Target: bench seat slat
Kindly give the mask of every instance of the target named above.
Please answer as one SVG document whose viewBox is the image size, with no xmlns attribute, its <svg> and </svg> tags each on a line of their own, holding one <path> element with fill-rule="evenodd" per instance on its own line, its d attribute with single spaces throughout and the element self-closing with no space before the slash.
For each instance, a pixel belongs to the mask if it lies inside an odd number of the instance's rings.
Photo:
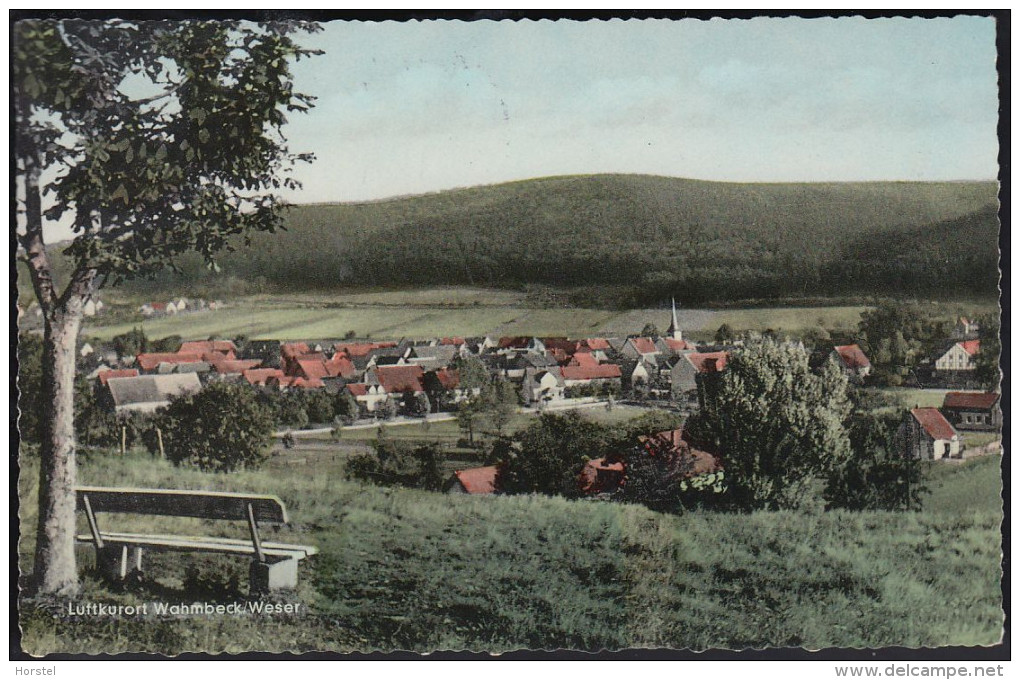
<svg viewBox="0 0 1020 680">
<path fill-rule="evenodd" d="M 123 513 L 200 518 L 205 519 L 245 521 L 248 517 L 248 506 L 251 505 L 256 521 L 262 524 L 283 524 L 288 522 L 285 509 L 279 497 L 268 495 L 192 490 L 179 490 L 95 487 L 77 487 L 78 510 L 84 510 L 84 496 L 88 497 L 93 513 Z"/>
<path fill-rule="evenodd" d="M 103 542 L 109 545 L 124 545 L 147 548 L 154 550 L 180 550 L 231 554 L 254 555 L 255 551 L 251 541 L 247 540 L 213 537 L 199 537 L 172 535 L 155 535 L 109 532 L 102 532 Z M 304 557 L 317 554 L 317 548 L 312 546 L 267 542 L 263 542 L 262 547 L 265 554 L 272 557 Z M 93 537 L 87 533 L 77 536 L 78 541 L 85 543 L 93 543 Z"/>
</svg>

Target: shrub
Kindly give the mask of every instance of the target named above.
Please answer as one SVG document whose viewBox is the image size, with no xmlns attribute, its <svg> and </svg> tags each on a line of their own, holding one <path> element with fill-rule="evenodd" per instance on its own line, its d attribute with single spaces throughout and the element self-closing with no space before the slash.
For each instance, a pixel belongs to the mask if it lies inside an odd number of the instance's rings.
<svg viewBox="0 0 1020 680">
<path fill-rule="evenodd" d="M 204 470 L 230 471 L 242 468 L 257 468 L 266 458 L 270 444 L 273 427 L 271 413 L 259 403 L 255 394 L 245 387 L 226 383 L 212 383 L 196 394 L 177 398 L 158 416 L 156 424 L 162 431 L 167 458 L 176 464 L 190 464 Z"/>
<path fill-rule="evenodd" d="M 427 443 L 415 446 L 383 437 L 374 442 L 374 452 L 354 455 L 347 461 L 346 474 L 349 479 L 368 481 L 378 485 L 437 490 L 441 488 L 444 480 L 442 472 L 445 455 L 437 443 Z"/>
<path fill-rule="evenodd" d="M 842 465 L 834 469 L 829 476 L 824 493 L 827 509 L 840 508 L 855 510 L 916 510 L 921 508 L 921 495 L 927 491 L 922 478 L 919 461 L 902 455 L 901 448 L 897 446 L 896 431 L 900 420 L 895 416 L 880 416 L 868 413 L 858 413 L 851 418 L 849 433 L 853 455 Z"/>
</svg>

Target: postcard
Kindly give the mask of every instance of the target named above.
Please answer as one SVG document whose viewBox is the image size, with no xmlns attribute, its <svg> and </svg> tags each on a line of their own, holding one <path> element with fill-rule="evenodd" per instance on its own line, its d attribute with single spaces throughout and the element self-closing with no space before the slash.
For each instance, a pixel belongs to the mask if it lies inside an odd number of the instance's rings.
<svg viewBox="0 0 1020 680">
<path fill-rule="evenodd" d="M 18 350 L 19 647 L 25 655 L 445 652 L 479 653 L 758 650 L 1003 649 L 1003 399 L 1000 366 L 998 14 L 962 13 L 930 17 L 793 16 L 469 17 L 393 20 L 350 19 L 22 15 L 12 22 Z"/>
</svg>

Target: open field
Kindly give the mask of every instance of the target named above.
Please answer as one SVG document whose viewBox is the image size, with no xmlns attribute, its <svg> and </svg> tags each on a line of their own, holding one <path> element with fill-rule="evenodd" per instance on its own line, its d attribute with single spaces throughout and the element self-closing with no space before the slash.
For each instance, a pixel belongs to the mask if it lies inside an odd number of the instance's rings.
<svg viewBox="0 0 1020 680">
<path fill-rule="evenodd" d="M 289 340 L 341 338 L 352 331 L 358 338 L 423 338 L 443 336 L 523 335 L 585 337 L 634 335 L 650 322 L 663 331 L 669 324 L 669 308 L 619 310 L 538 306 L 522 292 L 464 287 L 437 287 L 424 289 L 351 291 L 342 293 L 305 293 L 248 296 L 232 299 L 225 308 L 150 319 L 121 313 L 117 321 L 107 322 L 101 317 L 87 322 L 84 334 L 104 340 L 139 326 L 153 339 L 176 334 L 188 339 L 203 339 L 213 336 L 231 337 L 242 334 L 252 338 Z M 847 333 L 854 331 L 866 306 L 839 304 L 828 306 L 779 306 L 744 308 L 697 309 L 679 308 L 680 328 L 697 340 L 709 340 L 724 322 L 736 331 L 771 329 L 794 335 L 821 328 Z M 949 319 L 959 315 L 976 316 L 994 311 L 998 307 L 994 299 L 978 299 L 968 302 L 932 302 L 933 312 Z M 113 290 L 109 299 L 120 303 L 122 311 L 137 306 Z"/>
<path fill-rule="evenodd" d="M 523 335 L 585 337 L 636 334 L 649 322 L 665 330 L 669 323 L 669 311 L 665 309 L 619 311 L 572 308 L 536 308 L 497 305 L 461 306 L 372 304 L 368 303 L 339 307 L 323 301 L 304 302 L 284 296 L 280 298 L 244 298 L 221 310 L 192 312 L 175 316 L 129 321 L 106 325 L 90 322 L 83 331 L 88 336 L 107 339 L 137 327 L 144 329 L 149 337 L 158 338 L 176 334 L 186 339 L 207 338 L 214 335 L 230 337 L 242 334 L 255 338 L 288 340 L 340 338 L 352 330 L 358 338 L 423 338 L 443 336 Z M 743 310 L 679 310 L 679 320 L 683 330 L 709 338 L 721 324 L 727 323 L 736 330 L 769 328 L 794 333 L 819 326 L 819 320 L 828 328 L 854 328 L 864 306 L 812 308 L 763 308 Z"/>
<path fill-rule="evenodd" d="M 68 619 L 38 603 L 26 602 L 22 615 L 23 645 L 30 653 L 158 651 L 338 651 L 459 649 L 501 651 L 523 648 L 615 649 L 648 646 L 699 649 L 779 646 L 832 647 L 988 645 L 1001 637 L 999 456 L 990 456 L 957 465 L 930 465 L 926 474 L 931 490 L 922 513 L 760 512 L 737 516 L 703 511 L 680 516 L 657 514 L 642 507 L 534 496 L 476 498 L 369 486 L 343 480 L 342 465 L 284 466 L 225 475 L 176 468 L 139 454 L 123 456 L 94 455 L 81 463 L 82 483 L 148 487 L 244 490 L 280 494 L 295 524 L 274 536 L 317 544 L 321 554 L 303 562 L 299 590 L 286 598 L 308 607 L 304 615 L 261 618 L 240 616 L 145 620 Z M 144 579 L 124 589 L 111 589 L 87 577 L 84 600 L 130 604 L 158 600 L 232 601 L 244 598 L 246 563 L 235 558 L 151 556 Z M 36 464 L 23 459 L 21 568 L 30 568 L 34 534 Z M 124 520 L 141 532 L 159 528 L 136 518 Z"/>
</svg>

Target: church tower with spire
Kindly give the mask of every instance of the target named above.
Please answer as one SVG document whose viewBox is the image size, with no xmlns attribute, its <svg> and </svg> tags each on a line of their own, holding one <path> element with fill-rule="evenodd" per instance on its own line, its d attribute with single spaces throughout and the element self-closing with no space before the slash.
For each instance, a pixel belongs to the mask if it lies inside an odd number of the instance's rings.
<svg viewBox="0 0 1020 680">
<path fill-rule="evenodd" d="M 675 298 L 672 298 L 672 314 L 670 326 L 667 330 L 667 336 L 672 339 L 680 341 L 682 340 L 682 333 L 678 321 L 675 300 Z"/>
</svg>

